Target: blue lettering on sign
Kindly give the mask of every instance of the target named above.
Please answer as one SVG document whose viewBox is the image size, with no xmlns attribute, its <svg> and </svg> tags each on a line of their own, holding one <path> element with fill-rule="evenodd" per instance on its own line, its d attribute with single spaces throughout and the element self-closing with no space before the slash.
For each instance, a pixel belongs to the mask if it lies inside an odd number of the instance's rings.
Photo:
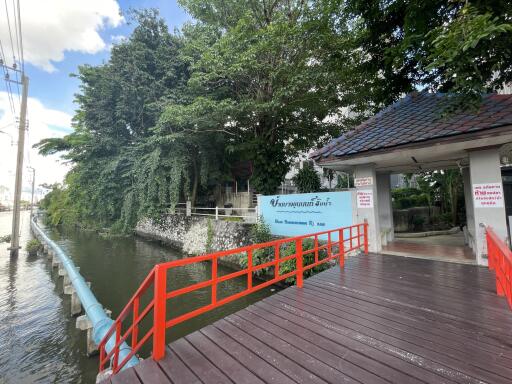
<svg viewBox="0 0 512 384">
<path fill-rule="evenodd" d="M 269 224 L 272 234 L 284 236 L 294 236 L 339 228 L 352 225 L 352 201 L 351 192 L 327 192 L 323 193 L 317 193 L 282 195 L 259 196 L 259 205 L 260 213 L 263 217 L 265 222 Z M 332 240 L 337 240 L 337 234 L 333 234 Z"/>
</svg>

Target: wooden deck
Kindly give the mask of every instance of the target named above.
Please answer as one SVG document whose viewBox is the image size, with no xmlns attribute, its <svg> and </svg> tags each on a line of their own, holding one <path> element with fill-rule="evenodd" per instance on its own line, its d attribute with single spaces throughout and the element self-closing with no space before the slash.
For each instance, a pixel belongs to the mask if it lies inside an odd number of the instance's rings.
<svg viewBox="0 0 512 384">
<path fill-rule="evenodd" d="M 485 268 L 475 266 L 392 256 L 364 255 L 348 258 L 344 270 L 335 267 L 306 280 L 303 289 L 291 287 L 170 344 L 165 359 L 157 363 L 150 359 L 113 377 L 111 383 L 364 383 L 512 383 L 512 314 L 504 299 L 495 296 L 493 274 Z"/>
</svg>

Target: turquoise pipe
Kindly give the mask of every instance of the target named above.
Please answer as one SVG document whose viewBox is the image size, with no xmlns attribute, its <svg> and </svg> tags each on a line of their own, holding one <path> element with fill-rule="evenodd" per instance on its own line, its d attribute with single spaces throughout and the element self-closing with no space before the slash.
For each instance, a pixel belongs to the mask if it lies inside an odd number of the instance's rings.
<svg viewBox="0 0 512 384">
<path fill-rule="evenodd" d="M 88 318 L 91 322 L 93 327 L 93 340 L 98 346 L 115 321 L 108 317 L 103 307 L 98 301 L 83 278 L 78 271 L 73 262 L 58 245 L 47 236 L 37 224 L 35 220 L 36 216 L 35 214 L 31 221 L 31 225 L 32 229 L 48 247 L 52 249 L 59 258 L 68 275 L 69 279 L 77 294 Z M 132 350 L 125 342 L 119 347 L 119 362 L 123 361 Z M 107 342 L 105 347 L 107 354 L 115 347 L 116 333 L 114 332 Z M 139 362 L 138 357 L 132 356 L 128 362 L 124 365 L 123 369 L 137 365 Z"/>
</svg>

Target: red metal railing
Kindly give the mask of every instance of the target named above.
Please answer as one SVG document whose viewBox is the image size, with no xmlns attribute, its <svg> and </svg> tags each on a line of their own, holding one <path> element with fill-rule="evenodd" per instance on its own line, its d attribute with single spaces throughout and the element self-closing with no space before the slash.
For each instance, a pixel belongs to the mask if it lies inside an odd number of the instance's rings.
<svg viewBox="0 0 512 384">
<path fill-rule="evenodd" d="M 486 227 L 486 235 L 488 258 L 488 265 L 489 269 L 494 270 L 496 279 L 496 291 L 499 296 L 506 296 L 510 308 L 512 309 L 512 252 L 503 240 L 500 239 L 494 231 L 490 227 Z"/>
<path fill-rule="evenodd" d="M 106 364 L 110 361 L 113 374 L 117 373 L 145 343 L 152 339 L 152 359 L 159 360 L 164 357 L 166 344 L 166 329 L 244 296 L 288 278 L 295 277 L 298 288 L 303 286 L 303 275 L 305 271 L 335 259 L 339 260 L 340 267 L 343 267 L 345 253 L 363 247 L 365 253 L 368 253 L 368 224 L 364 223 L 338 229 L 278 240 L 205 255 L 177 260 L 156 265 L 151 271 L 123 310 L 99 345 L 100 353 L 100 371 L 104 370 Z M 211 278 L 185 287 L 167 287 L 167 274 L 170 269 L 207 261 L 211 262 Z M 207 287 L 211 287 L 211 299 L 209 304 L 167 320 L 167 300 Z M 218 274 L 218 259 L 234 254 L 246 254 L 247 265 L 245 269 L 220 276 Z M 247 286 L 245 290 L 221 299 L 217 295 L 218 284 L 245 275 L 247 279 Z M 274 268 L 273 278 L 255 285 L 253 281 L 253 274 L 262 269 L 267 269 Z M 270 260 L 256 265 L 253 261 L 254 251 L 269 249 Z M 124 341 L 131 342 L 132 350 L 123 360 L 119 362 L 119 348 Z M 139 333 L 142 320 L 149 317 L 153 315 L 151 328 L 141 337 Z M 295 259 L 295 270 L 281 274 L 282 263 Z M 295 253 L 285 256 L 281 255 L 282 251 L 288 244 L 295 244 Z M 115 333 L 115 346 L 107 353 L 105 346 L 107 342 Z M 141 297 L 149 291 L 149 303 L 141 310 Z M 304 255 L 313 254 L 311 263 L 304 264 Z M 307 238 L 311 247 L 307 249 L 302 249 Z M 127 325 L 123 323 L 130 320 L 131 324 Z M 153 294 L 148 290 L 153 287 Z"/>
</svg>

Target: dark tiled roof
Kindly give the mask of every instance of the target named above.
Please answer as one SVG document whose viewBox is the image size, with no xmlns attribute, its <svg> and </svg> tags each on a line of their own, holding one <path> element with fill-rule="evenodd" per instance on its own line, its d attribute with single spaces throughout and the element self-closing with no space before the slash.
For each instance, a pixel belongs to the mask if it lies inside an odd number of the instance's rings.
<svg viewBox="0 0 512 384">
<path fill-rule="evenodd" d="M 312 153 L 310 157 L 320 162 L 327 158 L 343 157 L 370 151 L 388 148 L 439 138 L 469 133 L 512 124 L 512 95 L 486 94 L 478 111 L 462 112 L 443 117 L 442 114 L 451 95 L 447 94 L 422 92 L 410 94 L 383 110 L 354 129 L 333 140 L 324 147 Z"/>
</svg>

